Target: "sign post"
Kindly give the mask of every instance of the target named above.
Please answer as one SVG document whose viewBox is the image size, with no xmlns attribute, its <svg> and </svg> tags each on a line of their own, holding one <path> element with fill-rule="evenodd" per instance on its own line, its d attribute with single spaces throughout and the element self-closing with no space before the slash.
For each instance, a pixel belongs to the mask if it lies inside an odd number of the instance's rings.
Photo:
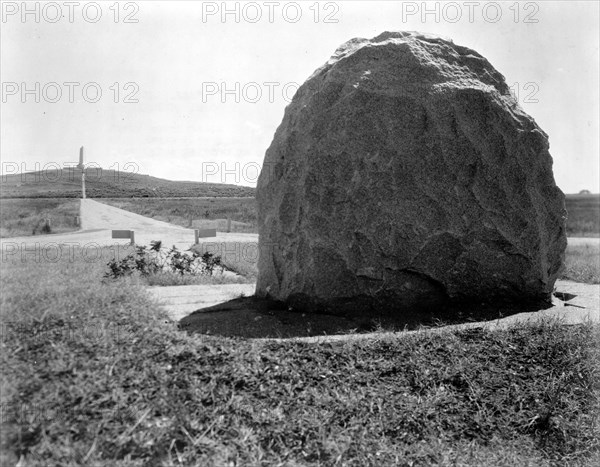
<svg viewBox="0 0 600 467">
<path fill-rule="evenodd" d="M 195 234 L 195 244 L 199 244 L 199 238 L 216 237 L 216 229 L 196 229 L 194 230 Z"/>
<path fill-rule="evenodd" d="M 130 239 L 130 243 L 131 245 L 135 245 L 135 241 L 134 232 L 133 230 L 112 230 L 112 238 L 115 239 Z"/>
</svg>

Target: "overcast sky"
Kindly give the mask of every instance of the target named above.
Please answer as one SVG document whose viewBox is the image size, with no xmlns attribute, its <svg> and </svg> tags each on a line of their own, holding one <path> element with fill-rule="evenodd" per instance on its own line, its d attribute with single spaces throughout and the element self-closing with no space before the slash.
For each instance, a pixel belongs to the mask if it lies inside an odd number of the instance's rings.
<svg viewBox="0 0 600 467">
<path fill-rule="evenodd" d="M 50 168 L 77 161 L 80 146 L 85 146 L 86 163 L 108 168 L 133 170 L 162 178 L 255 185 L 258 169 L 294 90 L 332 55 L 337 46 L 354 37 L 373 37 L 387 30 L 415 30 L 445 36 L 484 55 L 518 94 L 521 105 L 549 135 L 556 181 L 564 192 L 599 191 L 599 2 L 428 2 L 426 12 L 422 2 L 284 2 L 227 2 L 225 11 L 223 2 L 119 2 L 104 2 L 83 2 L 70 6 L 68 2 L 27 2 L 30 11 L 24 13 L 21 2 L 2 2 L 1 43 L 1 147 L 2 173 Z"/>
</svg>

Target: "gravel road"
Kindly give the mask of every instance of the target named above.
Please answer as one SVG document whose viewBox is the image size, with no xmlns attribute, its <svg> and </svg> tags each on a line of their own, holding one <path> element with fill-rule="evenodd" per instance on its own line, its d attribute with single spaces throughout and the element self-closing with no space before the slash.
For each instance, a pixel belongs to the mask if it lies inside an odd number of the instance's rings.
<svg viewBox="0 0 600 467">
<path fill-rule="evenodd" d="M 130 242 L 126 239 L 111 239 L 111 230 L 133 230 L 135 234 L 135 242 L 139 245 L 149 245 L 152 240 L 161 240 L 164 246 L 176 246 L 180 249 L 188 249 L 194 242 L 194 230 L 174 225 L 146 217 L 89 199 L 81 199 L 81 231 L 58 234 L 6 238 L 1 240 L 3 253 L 10 245 L 19 248 L 32 248 L 64 244 L 84 247 L 91 244 L 102 246 L 108 246 L 117 244 L 125 245 Z M 217 236 L 201 239 L 202 242 L 230 243 L 237 242 L 258 242 L 258 234 L 238 233 L 227 233 L 217 232 Z"/>
</svg>

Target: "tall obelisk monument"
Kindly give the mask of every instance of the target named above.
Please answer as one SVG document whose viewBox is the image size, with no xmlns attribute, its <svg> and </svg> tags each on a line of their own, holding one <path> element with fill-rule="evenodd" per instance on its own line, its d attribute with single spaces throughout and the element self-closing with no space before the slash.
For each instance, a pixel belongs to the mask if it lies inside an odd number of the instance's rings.
<svg viewBox="0 0 600 467">
<path fill-rule="evenodd" d="M 80 149 L 79 158 L 79 163 L 77 167 L 78 168 L 83 170 L 84 168 L 84 164 L 83 160 L 84 154 L 84 149 L 83 145 Z"/>
</svg>

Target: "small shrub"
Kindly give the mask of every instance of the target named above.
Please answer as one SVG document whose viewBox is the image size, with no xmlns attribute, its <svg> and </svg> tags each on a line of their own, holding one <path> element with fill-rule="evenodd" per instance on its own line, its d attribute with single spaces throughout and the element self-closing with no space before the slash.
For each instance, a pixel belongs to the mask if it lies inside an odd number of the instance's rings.
<svg viewBox="0 0 600 467">
<path fill-rule="evenodd" d="M 189 252 L 182 252 L 174 246 L 170 249 L 162 247 L 162 241 L 152 241 L 150 247 L 142 246 L 137 246 L 134 253 L 128 255 L 121 260 L 113 259 L 107 263 L 108 271 L 103 275 L 107 279 L 115 279 L 131 275 L 136 272 L 145 277 L 161 273 L 168 272 L 181 276 L 207 275 L 212 276 L 214 272 L 220 268 L 222 273 L 224 269 L 221 263 L 221 258 L 208 252 L 203 254 L 193 251 Z"/>
<path fill-rule="evenodd" d="M 32 231 L 32 235 L 36 235 L 36 233 L 44 234 L 48 234 L 52 233 L 52 230 L 51 225 L 49 219 L 40 219 L 35 225 Z M 22 222 L 21 220 L 18 222 Z"/>
<path fill-rule="evenodd" d="M 205 267 L 208 271 L 209 275 L 212 275 L 215 268 L 219 268 L 224 269 L 221 263 L 221 257 L 219 256 L 215 257 L 212 253 L 206 252 L 201 255 L 202 262 L 204 263 Z M 200 253 L 193 253 L 198 255 Z"/>
<path fill-rule="evenodd" d="M 41 232 L 44 234 L 48 234 L 52 233 L 52 229 L 49 220 L 45 220 L 41 228 Z"/>
</svg>

